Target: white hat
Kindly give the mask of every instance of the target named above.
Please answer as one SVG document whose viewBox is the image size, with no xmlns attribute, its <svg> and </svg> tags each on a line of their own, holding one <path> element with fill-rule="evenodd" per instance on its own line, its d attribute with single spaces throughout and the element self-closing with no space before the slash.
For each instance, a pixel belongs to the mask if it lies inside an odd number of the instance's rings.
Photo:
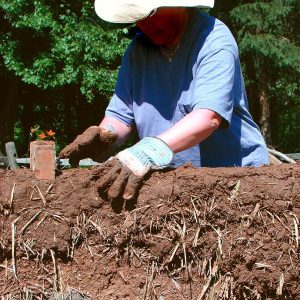
<svg viewBox="0 0 300 300">
<path fill-rule="evenodd" d="M 109 22 L 118 23 L 133 23 L 146 17 L 155 9 L 161 7 L 197 7 L 195 6 L 210 8 L 214 7 L 214 0 L 95 0 L 95 10 L 98 16 L 102 19 Z"/>
</svg>

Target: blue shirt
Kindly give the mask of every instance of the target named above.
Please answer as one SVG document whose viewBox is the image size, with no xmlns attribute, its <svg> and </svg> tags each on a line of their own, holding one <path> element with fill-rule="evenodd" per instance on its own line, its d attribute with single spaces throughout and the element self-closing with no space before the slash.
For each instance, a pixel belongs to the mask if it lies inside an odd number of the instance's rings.
<svg viewBox="0 0 300 300">
<path fill-rule="evenodd" d="M 248 104 L 241 69 L 237 45 L 230 31 L 221 21 L 200 12 L 196 11 L 191 17 L 185 33 L 173 61 L 169 62 L 162 50 L 158 47 L 146 45 L 141 37 L 135 37 L 124 55 L 119 73 L 115 92 L 106 111 L 106 116 L 114 117 L 128 126 L 136 126 L 140 138 L 148 136 L 157 136 L 195 109 L 209 109 L 217 113 L 223 118 L 221 127 L 205 140 L 198 145 L 186 150 L 175 154 L 173 165 L 178 166 L 190 161 L 195 166 L 217 167 L 222 166 L 257 166 L 268 162 L 268 154 L 265 143 L 258 127 L 254 122 L 248 110 Z"/>
</svg>

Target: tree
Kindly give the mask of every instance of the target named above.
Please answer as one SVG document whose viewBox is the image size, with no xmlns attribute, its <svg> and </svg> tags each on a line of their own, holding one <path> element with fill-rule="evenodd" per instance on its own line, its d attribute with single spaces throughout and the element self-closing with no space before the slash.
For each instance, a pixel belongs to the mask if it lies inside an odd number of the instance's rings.
<svg viewBox="0 0 300 300">
<path fill-rule="evenodd" d="M 62 1 L 56 2 L 44 0 L 29 1 L 23 0 L 0 0 L 1 34 L 0 52 L 5 68 L 15 75 L 27 85 L 22 87 L 30 91 L 29 95 L 22 94 L 20 98 L 21 112 L 43 107 L 45 100 L 52 101 L 61 107 L 65 107 L 64 103 L 68 103 L 70 111 L 80 103 L 82 109 L 82 102 L 91 103 L 96 98 L 106 101 L 113 91 L 120 59 L 129 40 L 122 38 L 125 32 L 122 28 L 102 22 L 95 14 L 90 1 Z M 57 97 L 51 98 L 49 94 L 55 95 L 55 91 L 60 92 L 67 98 Z M 39 97 L 44 97 L 44 99 L 32 99 L 32 90 Z M 8 95 L 7 104 L 16 105 Z M 61 127 L 63 133 L 64 126 L 66 122 L 62 122 Z M 44 93 L 37 93 L 36 88 L 40 89 Z M 10 116 L 10 119 L 16 121 L 17 117 Z M 28 124 L 25 130 L 28 135 Z"/>
<path fill-rule="evenodd" d="M 256 113 L 264 138 L 269 145 L 275 144 L 286 150 L 292 146 L 299 150 L 300 146 L 299 142 L 293 142 L 293 137 L 300 136 L 300 128 L 299 123 L 296 119 L 300 118 L 300 33 L 298 21 L 300 16 L 300 2 L 297 0 L 275 0 L 271 1 L 256 1 L 249 3 L 243 3 L 231 10 L 229 16 L 233 24 L 237 37 L 241 54 L 246 77 L 247 86 L 252 103 L 252 110 Z M 290 119 L 290 125 L 295 128 L 286 128 L 286 120 L 289 115 L 293 115 L 293 119 Z M 298 113 L 294 110 L 298 108 Z"/>
<path fill-rule="evenodd" d="M 1 100 L 0 119 L 0 155 L 4 155 L 5 143 L 12 140 L 13 140 L 14 134 L 14 128 L 15 116 L 17 113 L 18 106 L 19 84 L 19 80 L 13 73 L 6 70 L 0 62 L 0 72 L 1 92 L 1 96 L 2 102 Z"/>
<path fill-rule="evenodd" d="M 126 41 L 122 39 L 123 31 L 115 28 L 107 23 L 102 23 L 94 13 L 90 1 L 61 1 L 57 2 L 49 1 L 1 0 L 0 7 L 4 13 L 5 20 L 9 23 L 8 30 L 2 33 L 2 38 L 0 50 L 7 68 L 14 71 L 24 82 L 35 85 L 44 89 L 73 84 L 79 84 L 81 92 L 91 101 L 96 90 L 98 90 L 103 94 L 112 92 L 114 85 L 118 63 L 126 45 Z"/>
</svg>

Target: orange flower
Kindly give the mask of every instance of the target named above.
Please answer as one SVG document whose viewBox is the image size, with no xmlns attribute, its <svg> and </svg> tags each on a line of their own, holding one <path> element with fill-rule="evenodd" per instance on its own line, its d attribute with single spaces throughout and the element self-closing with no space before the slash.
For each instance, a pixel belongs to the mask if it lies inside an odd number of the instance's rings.
<svg viewBox="0 0 300 300">
<path fill-rule="evenodd" d="M 55 132 L 50 129 L 49 131 L 46 131 L 47 135 L 51 137 L 54 137 L 55 133 Z"/>
<path fill-rule="evenodd" d="M 37 136 L 41 139 L 45 139 L 46 138 L 46 134 L 45 133 L 41 133 Z"/>
</svg>

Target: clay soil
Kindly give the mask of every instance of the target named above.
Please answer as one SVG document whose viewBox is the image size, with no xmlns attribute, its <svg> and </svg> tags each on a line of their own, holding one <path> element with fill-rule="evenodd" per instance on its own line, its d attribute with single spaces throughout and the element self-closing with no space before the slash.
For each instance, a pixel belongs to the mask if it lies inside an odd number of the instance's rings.
<svg viewBox="0 0 300 300">
<path fill-rule="evenodd" d="M 16 171 L 0 170 L 0 299 L 156 299 L 163 300 L 186 299 L 196 300 L 207 299 L 300 299 L 300 245 L 299 230 L 300 208 L 300 163 L 256 168 L 209 168 L 195 169 L 188 165 L 175 170 L 153 173 L 145 182 L 136 200 L 125 204 L 121 199 L 112 202 L 104 196 L 104 191 L 98 191 L 95 169 L 72 169 L 60 171 L 52 182 L 37 180 L 29 169 L 20 169 Z"/>
</svg>

